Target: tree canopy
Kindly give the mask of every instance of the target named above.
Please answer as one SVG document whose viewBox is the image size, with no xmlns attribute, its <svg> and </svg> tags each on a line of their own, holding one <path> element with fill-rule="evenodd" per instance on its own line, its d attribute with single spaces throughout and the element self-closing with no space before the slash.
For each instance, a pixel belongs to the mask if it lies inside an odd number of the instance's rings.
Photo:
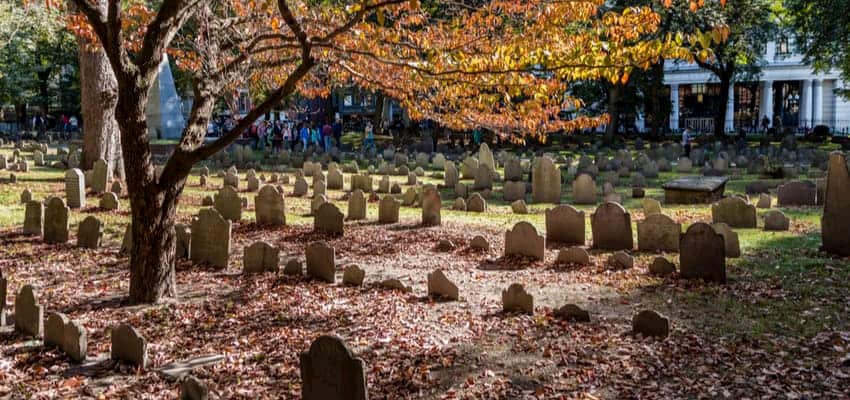
<svg viewBox="0 0 850 400">
<path fill-rule="evenodd" d="M 792 27 L 796 30 L 796 45 L 802 52 L 807 62 L 811 63 L 817 71 L 827 71 L 835 68 L 841 71 L 844 80 L 850 79 L 850 25 L 848 25 L 846 16 L 850 13 L 850 0 L 785 0 L 784 4 Z M 850 94 L 845 91 L 844 96 Z"/>
</svg>

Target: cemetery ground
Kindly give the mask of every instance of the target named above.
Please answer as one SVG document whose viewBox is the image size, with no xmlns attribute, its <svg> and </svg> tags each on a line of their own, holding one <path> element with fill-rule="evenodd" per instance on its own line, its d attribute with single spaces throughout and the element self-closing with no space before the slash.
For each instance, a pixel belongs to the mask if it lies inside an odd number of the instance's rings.
<svg viewBox="0 0 850 400">
<path fill-rule="evenodd" d="M 512 398 L 849 398 L 850 389 L 850 261 L 819 252 L 821 207 L 775 207 L 791 218 L 790 230 L 779 233 L 761 230 L 766 209 L 758 209 L 758 229 L 738 229 L 742 257 L 728 259 L 726 285 L 648 274 L 648 267 L 659 253 L 678 264 L 678 254 L 636 251 L 634 268 L 613 270 L 606 264 L 611 251 L 590 250 L 591 264 L 580 266 L 556 263 L 558 250 L 570 246 L 547 242 L 543 261 L 503 256 L 505 231 L 526 220 L 545 234 L 545 212 L 552 204 L 529 204 L 529 214 L 515 214 L 501 196 L 498 182 L 483 214 L 453 210 L 454 190 L 442 189 L 442 225 L 423 228 L 420 208 L 401 206 L 399 223 L 378 224 L 378 202 L 369 200 L 366 221 L 346 221 L 342 236 L 314 232 L 309 197 L 293 197 L 294 171 L 285 171 L 286 227 L 269 228 L 255 224 L 254 195 L 240 181 L 240 195 L 249 199 L 240 222 L 234 223 L 229 264 L 223 270 L 181 259 L 176 270 L 179 297 L 158 305 L 128 306 L 125 300 L 129 284 L 128 258 L 119 251 L 129 218 L 127 198 L 121 197 L 119 210 L 101 211 L 96 194 L 89 193 L 86 207 L 70 211 L 71 240 L 64 244 L 51 244 L 20 232 L 25 212 L 19 196 L 27 188 L 36 200 L 65 195 L 64 170 L 37 166 L 16 174 L 15 183 L 4 170 L 0 184 L 0 269 L 8 282 L 8 304 L 25 284 L 36 284 L 45 313 L 56 310 L 83 324 L 88 333 L 88 359 L 82 364 L 7 326 L 0 335 L 0 398 L 177 398 L 179 383 L 158 371 L 167 364 L 207 355 L 223 355 L 223 359 L 192 371 L 220 398 L 301 398 L 300 356 L 320 334 L 340 335 L 365 363 L 370 398 Z M 322 239 L 335 249 L 337 274 L 354 263 L 366 271 L 363 287 L 331 284 L 282 273 L 289 258 L 303 259 L 306 245 Z M 124 322 L 136 327 L 148 342 L 148 367 L 136 368 L 110 361 L 110 330 Z M 216 193 L 223 183 L 213 168 L 204 188 L 197 172 L 191 176 L 179 206 L 179 221 L 188 225 L 202 207 L 203 197 Z M 281 272 L 242 274 L 243 249 L 260 239 L 280 248 Z M 671 335 L 661 339 L 632 334 L 632 316 L 648 308 L 670 318 Z M 517 281 L 534 297 L 534 315 L 502 313 L 501 292 Z M 76 247 L 77 225 L 89 214 L 105 223 L 103 245 L 97 250 Z M 427 274 L 439 268 L 459 287 L 460 302 L 444 301 L 427 296 Z M 712 219 L 710 205 L 664 205 L 663 212 L 684 227 Z M 572 302 L 590 312 L 590 322 L 567 321 L 556 316 L 555 309 Z M 684 174 L 663 171 L 657 179 L 647 179 L 646 197 L 663 200 L 662 183 Z M 740 194 L 757 176 L 745 174 L 727 184 L 726 194 Z M 642 202 L 623 194 L 633 224 L 644 219 Z M 345 212 L 344 190 L 327 190 L 327 198 Z M 411 291 L 386 289 L 379 282 L 398 277 Z M 469 244 L 476 234 L 486 237 L 490 250 L 476 251 Z M 419 183 L 442 183 L 433 170 L 428 169 Z M 408 176 L 391 176 L 390 180 L 406 191 Z M 561 204 L 572 204 L 570 185 L 565 183 Z M 589 215 L 597 205 L 575 206 Z M 453 249 L 440 248 L 441 240 L 451 240 Z M 14 148 L 7 145 L 0 152 L 10 157 Z M 590 243 L 591 225 L 587 219 L 585 235 Z M 350 173 L 345 174 L 345 190 L 349 188 Z"/>
</svg>

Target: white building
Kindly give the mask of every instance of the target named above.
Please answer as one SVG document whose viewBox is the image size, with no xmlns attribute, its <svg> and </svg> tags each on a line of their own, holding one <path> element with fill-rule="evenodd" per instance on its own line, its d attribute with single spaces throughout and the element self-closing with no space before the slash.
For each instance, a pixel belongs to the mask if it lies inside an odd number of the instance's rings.
<svg viewBox="0 0 850 400">
<path fill-rule="evenodd" d="M 672 110 L 669 122 L 671 130 L 678 131 L 688 127 L 704 132 L 714 131 L 714 114 L 719 107 L 725 106 L 727 110 L 725 128 L 727 132 L 762 130 L 762 126 L 766 117 L 770 128 L 778 127 L 785 131 L 801 132 L 818 125 L 826 125 L 838 133 L 850 133 L 850 101 L 836 94 L 834 89 L 845 88 L 847 84 L 841 80 L 838 72 L 815 73 L 811 67 L 803 63 L 802 56 L 793 52 L 793 48 L 787 37 L 780 37 L 777 41 L 768 43 L 766 47 L 765 62 L 757 82 L 736 82 L 730 90 L 729 101 L 724 105 L 718 104 L 719 83 L 714 75 L 694 64 L 671 61 L 665 63 L 665 84 L 669 87 L 672 104 Z"/>
</svg>

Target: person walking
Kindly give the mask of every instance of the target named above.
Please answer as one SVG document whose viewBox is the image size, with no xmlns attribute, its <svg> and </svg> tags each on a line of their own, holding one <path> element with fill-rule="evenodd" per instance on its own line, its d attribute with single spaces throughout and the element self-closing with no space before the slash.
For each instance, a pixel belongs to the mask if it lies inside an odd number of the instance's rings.
<svg viewBox="0 0 850 400">
<path fill-rule="evenodd" d="M 374 147 L 374 129 L 371 122 L 367 120 L 364 130 L 364 137 L 363 150 L 365 151 L 370 147 Z"/>
<path fill-rule="evenodd" d="M 682 145 L 685 153 L 685 157 L 690 157 L 691 150 L 692 132 L 690 126 L 684 130 L 682 134 Z"/>
<path fill-rule="evenodd" d="M 308 146 L 310 135 L 310 130 L 307 123 L 302 123 L 300 131 L 300 137 L 302 144 L 303 147 L 302 152 L 306 152 Z"/>
<path fill-rule="evenodd" d="M 335 122 L 332 127 L 333 131 L 333 136 L 337 147 L 341 149 L 342 148 L 342 144 L 341 139 L 343 132 L 343 125 L 341 120 L 336 118 Z"/>
</svg>

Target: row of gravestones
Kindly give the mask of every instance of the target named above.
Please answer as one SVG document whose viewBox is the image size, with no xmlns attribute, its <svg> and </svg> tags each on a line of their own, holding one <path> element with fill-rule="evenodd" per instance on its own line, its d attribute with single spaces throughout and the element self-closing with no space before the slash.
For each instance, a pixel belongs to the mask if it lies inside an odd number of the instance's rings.
<svg viewBox="0 0 850 400">
<path fill-rule="evenodd" d="M 52 197 L 44 203 L 30 200 L 25 205 L 25 211 L 23 229 L 23 234 L 41 236 L 46 243 L 57 244 L 66 243 L 69 239 L 69 225 L 70 209 L 61 198 Z M 94 216 L 90 215 L 83 219 L 78 226 L 77 241 L 77 246 L 83 248 L 96 249 L 100 247 L 104 229 L 104 223 Z"/>
</svg>

